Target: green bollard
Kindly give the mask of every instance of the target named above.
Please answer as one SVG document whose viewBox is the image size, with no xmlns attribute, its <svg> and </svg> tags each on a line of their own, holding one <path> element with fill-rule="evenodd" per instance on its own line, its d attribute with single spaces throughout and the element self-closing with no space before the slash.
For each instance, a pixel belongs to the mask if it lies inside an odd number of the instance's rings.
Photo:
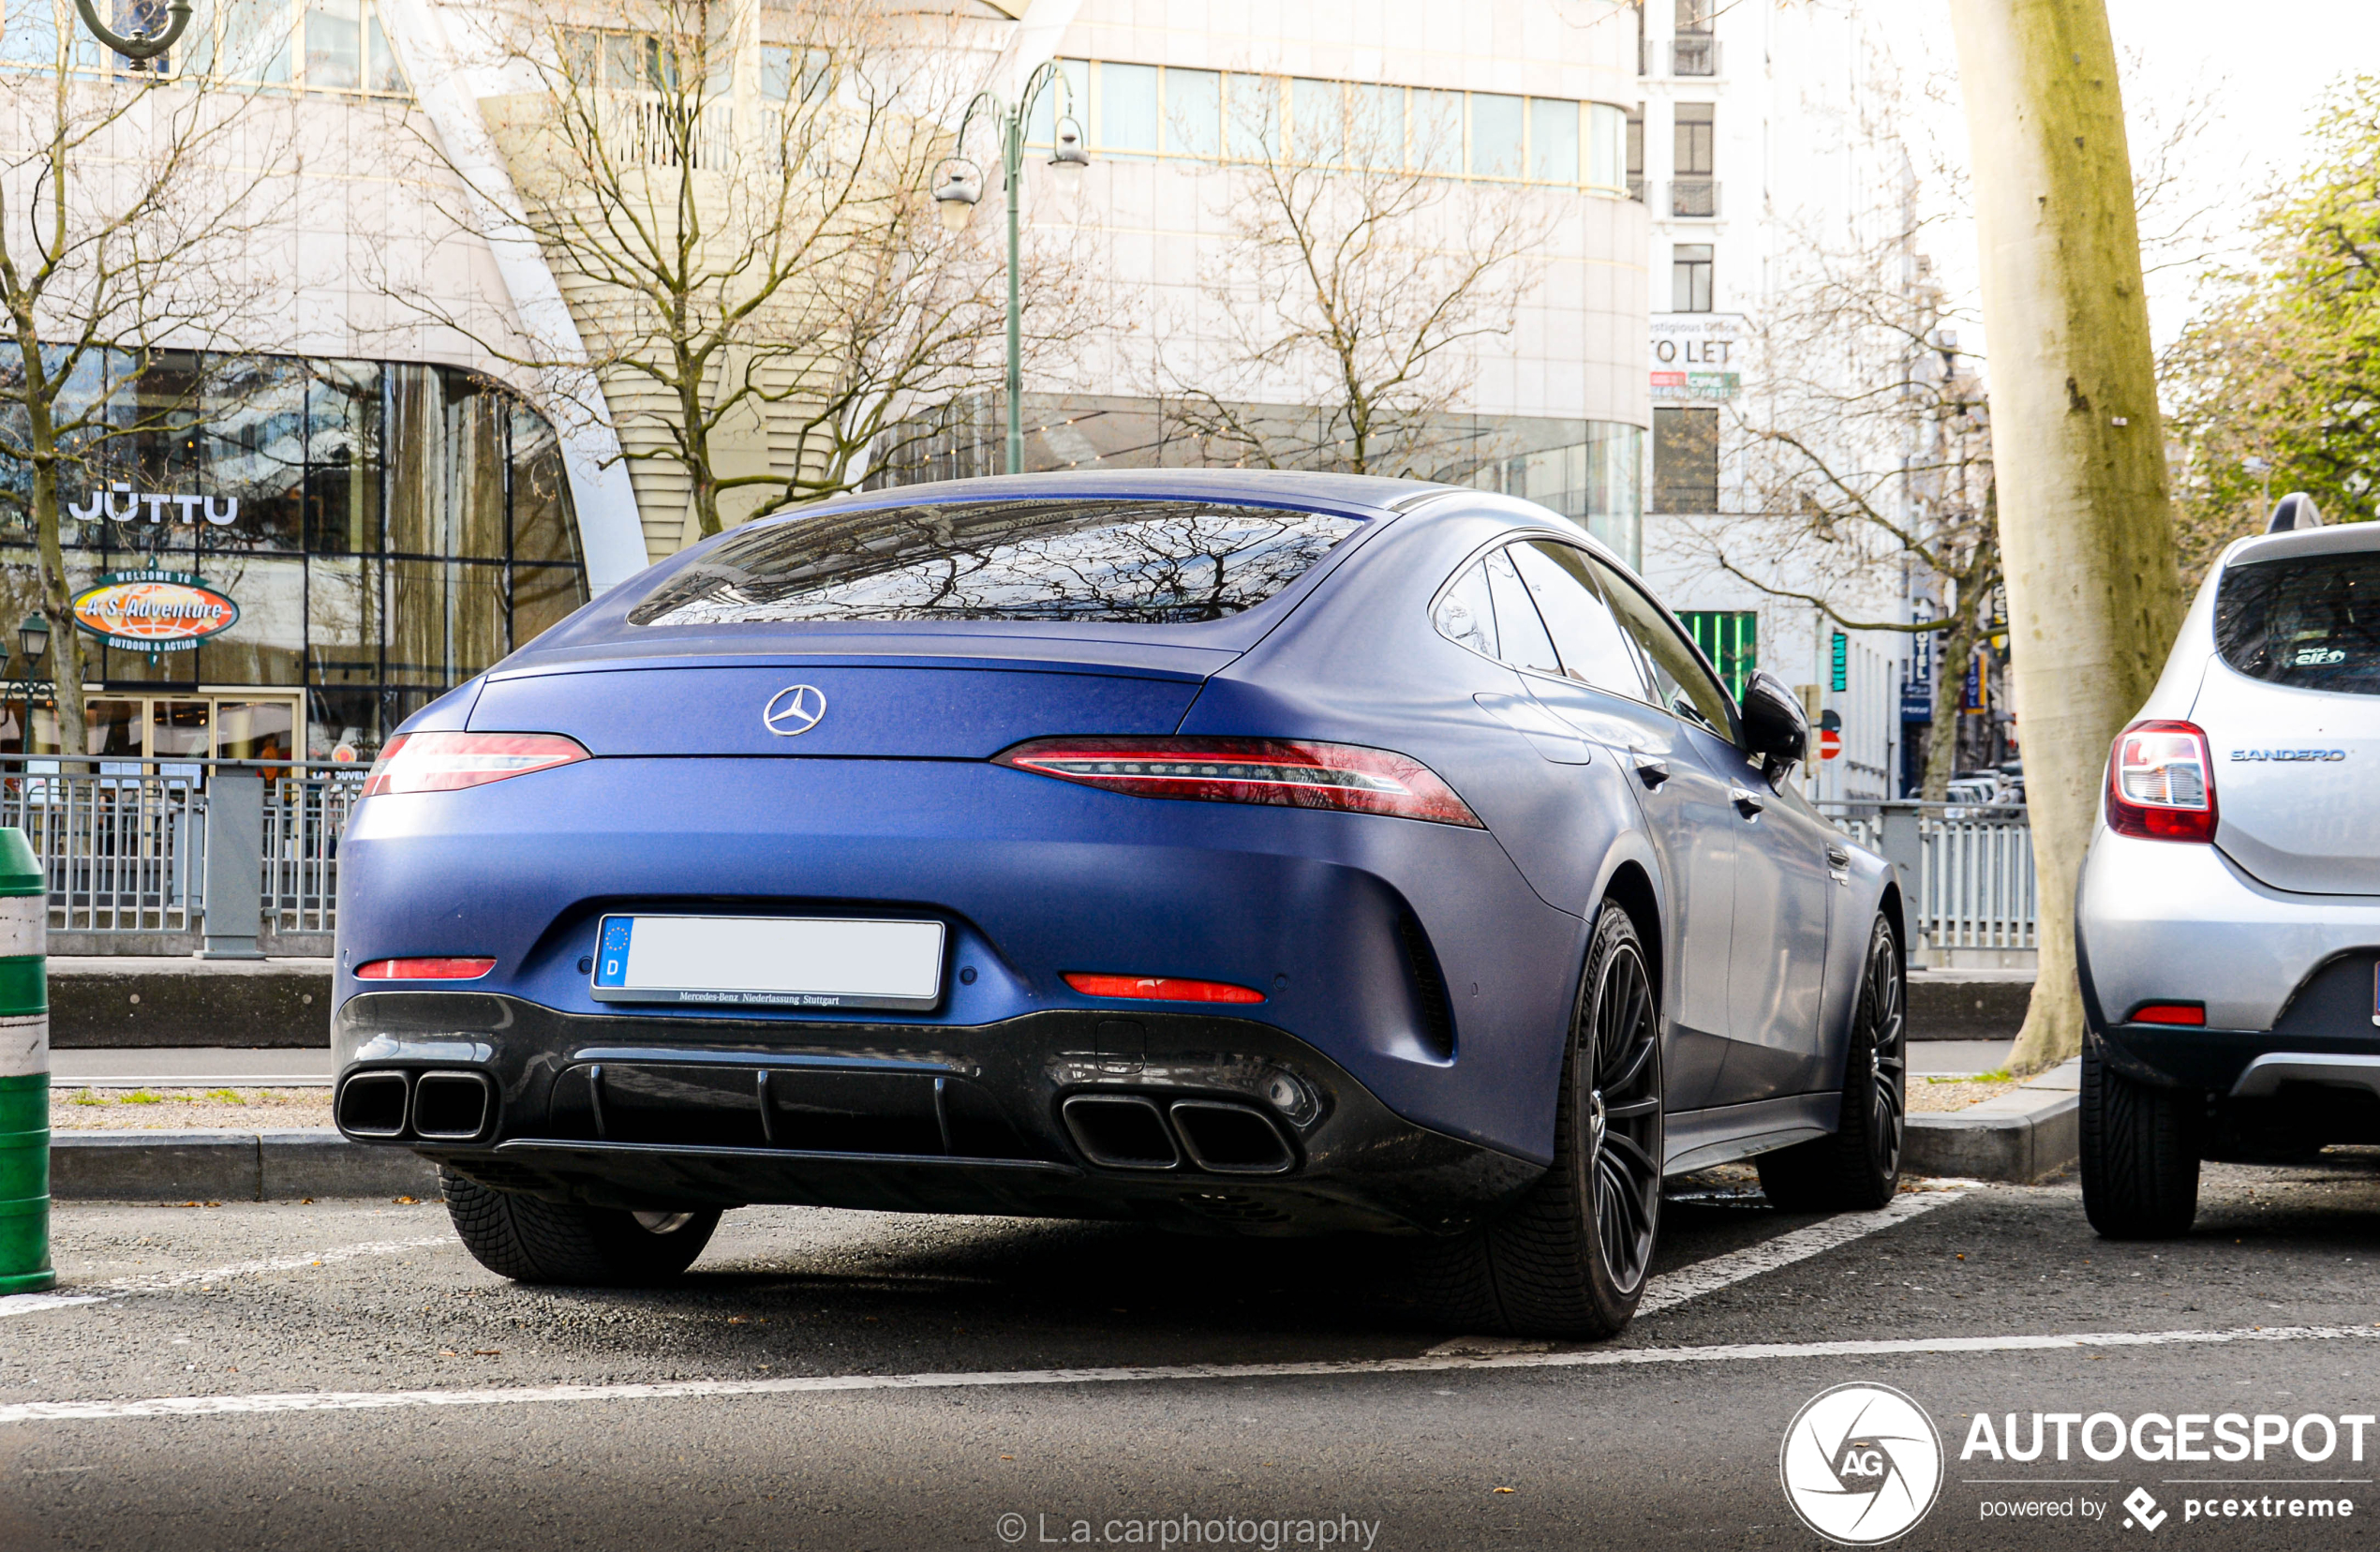
<svg viewBox="0 0 2380 1552">
<path fill-rule="evenodd" d="M 39 1291 L 56 1284 L 49 1255 L 49 1046 L 46 992 L 47 885 L 40 863 L 20 828 L 0 828 L 0 1295 Z"/>
</svg>

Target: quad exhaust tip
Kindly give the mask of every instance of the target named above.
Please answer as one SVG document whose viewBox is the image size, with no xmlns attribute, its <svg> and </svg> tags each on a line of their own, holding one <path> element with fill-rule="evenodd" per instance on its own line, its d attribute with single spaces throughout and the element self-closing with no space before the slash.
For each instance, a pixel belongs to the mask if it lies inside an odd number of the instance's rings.
<svg viewBox="0 0 2380 1552">
<path fill-rule="evenodd" d="M 495 1087 L 486 1074 L 466 1071 L 430 1071 L 414 1075 L 399 1068 L 353 1073 L 339 1086 L 334 1114 L 339 1128 L 352 1136 L 386 1139 L 417 1138 L 424 1141 L 471 1142 L 487 1132 L 495 1112 Z"/>
<path fill-rule="evenodd" d="M 1078 1095 L 1064 1100 L 1061 1111 L 1076 1144 L 1092 1163 L 1106 1168 L 1154 1171 L 1179 1170 L 1185 1157 L 1198 1171 L 1230 1174 L 1278 1174 L 1294 1168 L 1295 1153 L 1272 1119 L 1257 1107 L 1222 1101 L 1183 1099 L 1164 1109 L 1148 1097 L 1126 1095 Z"/>
</svg>

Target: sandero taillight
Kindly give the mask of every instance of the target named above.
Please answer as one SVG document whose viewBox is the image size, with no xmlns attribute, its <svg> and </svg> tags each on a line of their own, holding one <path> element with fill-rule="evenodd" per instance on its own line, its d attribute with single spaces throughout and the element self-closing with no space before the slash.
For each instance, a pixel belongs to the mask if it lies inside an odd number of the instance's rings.
<svg viewBox="0 0 2380 1552">
<path fill-rule="evenodd" d="M 2153 839 L 2206 843 L 2214 839 L 2218 818 L 2211 758 L 2204 732 L 2188 721 L 2144 721 L 2126 728 L 2114 743 L 2109 762 L 2105 811 L 2108 827 L 2120 834 Z"/>
<path fill-rule="evenodd" d="M 1367 747 L 1302 740 L 1218 737 L 1090 736 L 1032 739 L 995 755 L 995 762 L 1014 769 L 1140 797 L 1214 802 L 1272 805 L 1381 814 L 1478 828 L 1485 828 L 1463 800 L 1427 767 L 1403 754 Z"/>
<path fill-rule="evenodd" d="M 383 747 L 364 785 L 363 796 L 448 791 L 475 786 L 590 758 L 589 752 L 573 739 L 556 734 L 436 731 L 400 735 Z"/>
</svg>

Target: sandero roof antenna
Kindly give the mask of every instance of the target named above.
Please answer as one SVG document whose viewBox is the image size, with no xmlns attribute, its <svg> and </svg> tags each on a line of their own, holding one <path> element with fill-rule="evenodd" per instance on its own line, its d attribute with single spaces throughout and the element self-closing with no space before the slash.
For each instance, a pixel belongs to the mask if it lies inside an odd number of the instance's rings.
<svg viewBox="0 0 2380 1552">
<path fill-rule="evenodd" d="M 2284 496 L 2275 505 L 2268 521 L 2267 533 L 2273 533 L 2309 530 L 2322 526 L 2322 521 L 2314 501 L 2308 493 L 2293 492 Z"/>
</svg>

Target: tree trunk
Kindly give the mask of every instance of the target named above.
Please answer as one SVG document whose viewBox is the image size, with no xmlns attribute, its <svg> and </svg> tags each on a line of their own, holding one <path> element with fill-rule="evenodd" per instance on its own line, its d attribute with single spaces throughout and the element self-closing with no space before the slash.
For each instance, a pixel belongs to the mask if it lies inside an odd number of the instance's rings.
<svg viewBox="0 0 2380 1552">
<path fill-rule="evenodd" d="M 1957 623 L 1945 632 L 1941 649 L 1937 659 L 1931 724 L 1921 788 L 1922 800 L 1940 803 L 1946 799 L 1948 783 L 1956 775 L 1958 726 L 1963 711 L 1963 691 L 1966 664 L 1972 659 L 1981 631 L 1974 618 L 1978 604 L 1965 597 L 1962 589 Z"/>
<path fill-rule="evenodd" d="M 51 660 L 62 757 L 82 755 L 88 751 L 83 694 L 84 666 L 81 639 L 70 604 L 73 591 L 63 560 L 57 472 L 54 457 L 41 457 L 48 422 L 46 408 L 35 417 L 37 430 L 30 496 L 39 561 L 41 610 L 51 628 Z M 22 746 L 28 755 L 33 752 L 32 711 L 28 701 Z M 84 769 L 70 760 L 60 767 L 68 772 Z"/>
<path fill-rule="evenodd" d="M 2148 696 L 2179 627 L 2181 608 L 2125 129 L 2105 0 L 1953 0 L 1952 13 L 1971 145 L 2002 554 L 2011 633 L 2013 705 L 2019 720 L 2037 871 L 2040 973 L 2011 1066 L 2029 1072 L 2078 1052 L 2082 1036 L 2072 911 L 2077 874 L 2094 825 L 2109 742 Z"/>
</svg>

